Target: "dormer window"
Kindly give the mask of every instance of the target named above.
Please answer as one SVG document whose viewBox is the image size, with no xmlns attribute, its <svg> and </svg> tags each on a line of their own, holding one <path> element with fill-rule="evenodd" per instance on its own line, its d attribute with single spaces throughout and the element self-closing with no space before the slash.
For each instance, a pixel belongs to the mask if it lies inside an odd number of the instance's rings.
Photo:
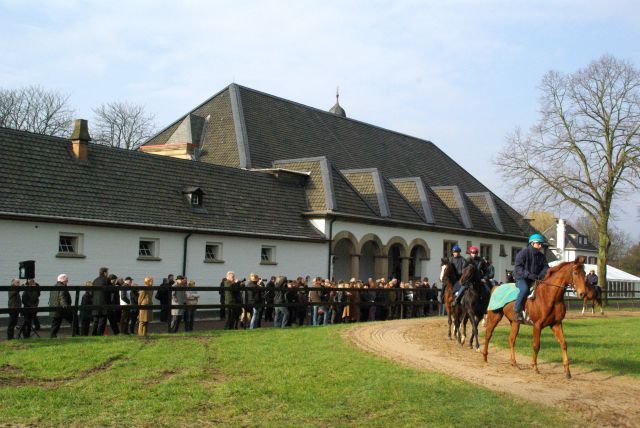
<svg viewBox="0 0 640 428">
<path fill-rule="evenodd" d="M 203 209 L 203 200 L 204 194 L 202 190 L 198 187 L 190 187 L 183 189 L 182 194 L 184 194 L 190 206 L 195 209 Z"/>
</svg>

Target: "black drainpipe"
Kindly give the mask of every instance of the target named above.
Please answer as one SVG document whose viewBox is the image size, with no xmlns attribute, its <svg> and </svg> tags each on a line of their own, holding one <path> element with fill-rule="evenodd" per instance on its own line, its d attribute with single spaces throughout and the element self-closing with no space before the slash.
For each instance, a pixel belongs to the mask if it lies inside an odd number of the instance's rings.
<svg viewBox="0 0 640 428">
<path fill-rule="evenodd" d="M 331 268 L 332 262 L 331 258 L 332 258 L 331 252 L 332 236 L 332 227 L 333 223 L 336 219 L 335 217 L 330 220 L 329 227 L 329 231 L 328 238 L 329 236 L 328 249 L 328 270 L 327 279 L 331 280 Z"/>
<path fill-rule="evenodd" d="M 192 236 L 192 232 L 190 232 L 185 236 L 184 241 L 183 261 L 182 268 L 182 276 L 186 278 L 186 272 L 187 252 L 187 243 L 188 239 Z"/>
</svg>

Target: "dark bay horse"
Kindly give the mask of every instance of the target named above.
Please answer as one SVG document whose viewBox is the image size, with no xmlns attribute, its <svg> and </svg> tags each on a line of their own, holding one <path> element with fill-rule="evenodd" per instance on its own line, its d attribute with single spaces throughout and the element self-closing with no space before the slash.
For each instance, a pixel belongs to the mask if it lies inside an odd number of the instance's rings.
<svg viewBox="0 0 640 428">
<path fill-rule="evenodd" d="M 600 287 L 587 284 L 586 288 L 586 292 L 583 297 L 583 304 L 582 315 L 584 315 L 588 302 L 591 302 L 592 314 L 595 314 L 595 308 L 596 302 L 599 306 L 601 315 L 604 315 L 603 305 L 602 298 L 602 293 Z"/>
<path fill-rule="evenodd" d="M 441 258 L 441 269 L 442 267 L 441 280 L 443 285 L 442 296 L 442 303 L 444 306 L 447 313 L 449 330 L 448 331 L 448 338 L 452 340 L 452 325 L 455 325 L 454 320 L 455 317 L 454 312 L 460 315 L 459 305 L 452 307 L 452 304 L 455 298 L 454 291 L 454 287 L 458 279 L 455 267 L 450 263 L 448 258 Z M 458 334 L 458 330 L 454 330 L 454 336 Z"/>
<path fill-rule="evenodd" d="M 546 327 L 550 327 L 561 347 L 565 376 L 570 380 L 569 360 L 567 352 L 567 345 L 564 337 L 562 322 L 566 313 L 566 308 L 564 300 L 564 294 L 568 285 L 572 285 L 578 297 L 582 298 L 586 292 L 586 286 L 584 264 L 586 259 L 583 255 L 572 262 L 564 262 L 549 269 L 544 280 L 538 281 L 535 293 L 535 300 L 527 299 L 525 308 L 529 318 L 533 324 L 533 352 L 532 367 L 538 374 L 537 357 L 540 346 L 540 340 L 541 330 Z M 484 361 L 487 362 L 488 347 L 493 331 L 504 315 L 511 322 L 511 328 L 509 340 L 511 365 L 516 366 L 515 352 L 514 347 L 521 323 L 514 321 L 514 301 L 501 308 L 494 311 L 488 311 L 488 319 L 483 352 Z"/>
<path fill-rule="evenodd" d="M 473 342 L 475 337 L 475 349 L 479 352 L 478 333 L 478 326 L 483 319 L 489 303 L 490 293 L 481 281 L 478 270 L 474 264 L 468 264 L 463 270 L 462 276 L 459 282 L 469 284 L 467 289 L 458 306 L 460 306 L 462 314 L 463 332 L 459 343 L 464 344 L 466 337 L 466 330 L 467 322 L 471 320 L 472 334 L 469 341 L 469 347 L 473 349 Z M 458 326 L 457 330 L 460 330 Z"/>
</svg>

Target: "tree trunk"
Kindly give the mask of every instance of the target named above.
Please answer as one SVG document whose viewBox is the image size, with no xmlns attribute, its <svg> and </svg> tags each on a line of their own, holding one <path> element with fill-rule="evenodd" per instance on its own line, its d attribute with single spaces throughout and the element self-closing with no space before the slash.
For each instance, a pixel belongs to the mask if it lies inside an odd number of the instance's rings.
<svg viewBox="0 0 640 428">
<path fill-rule="evenodd" d="M 607 225 L 606 221 L 600 224 L 598 228 L 598 235 L 599 239 L 598 246 L 598 256 L 597 260 L 598 274 L 598 282 L 604 292 L 604 297 L 605 301 L 608 301 L 607 284 L 607 259 L 609 244 L 609 237 Z"/>
</svg>

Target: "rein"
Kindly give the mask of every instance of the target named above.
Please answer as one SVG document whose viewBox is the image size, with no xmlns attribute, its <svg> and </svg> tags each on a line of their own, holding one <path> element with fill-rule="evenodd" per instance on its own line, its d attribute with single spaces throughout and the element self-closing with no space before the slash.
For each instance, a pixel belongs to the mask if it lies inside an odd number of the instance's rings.
<svg viewBox="0 0 640 428">
<path fill-rule="evenodd" d="M 536 280 L 536 285 L 541 284 L 557 288 L 561 288 L 565 292 L 567 291 L 567 287 L 571 286 L 573 289 L 573 283 L 568 283 L 564 285 L 559 285 L 553 284 L 543 280 Z M 574 272 L 571 272 L 572 280 L 574 276 Z"/>
</svg>

